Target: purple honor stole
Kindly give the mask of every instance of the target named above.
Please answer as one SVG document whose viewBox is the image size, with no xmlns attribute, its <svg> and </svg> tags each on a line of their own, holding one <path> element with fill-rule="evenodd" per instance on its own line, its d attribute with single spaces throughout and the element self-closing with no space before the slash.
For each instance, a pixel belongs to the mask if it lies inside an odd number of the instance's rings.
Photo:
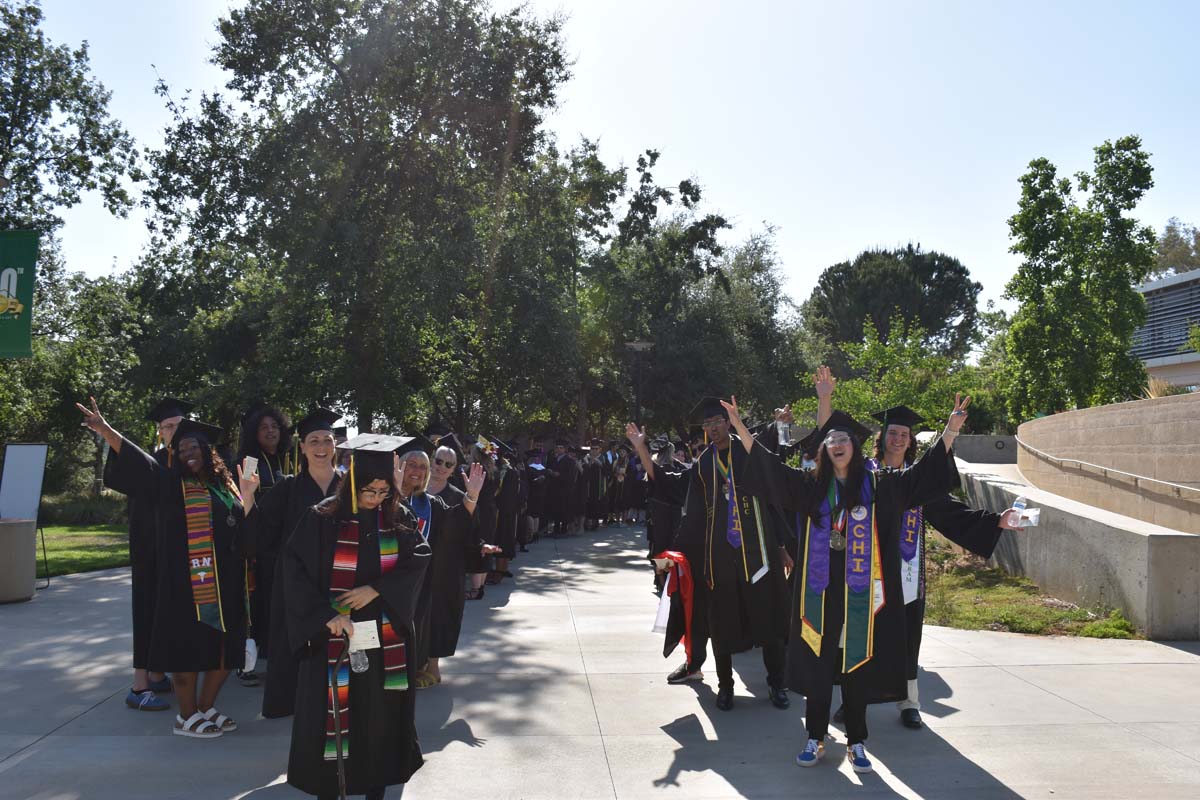
<svg viewBox="0 0 1200 800">
<path fill-rule="evenodd" d="M 873 658 L 874 632 L 874 617 L 884 605 L 882 559 L 875 522 L 875 475 L 868 470 L 864 475 L 860 498 L 861 504 L 852 508 L 846 518 L 845 609 L 842 629 L 844 638 L 842 672 L 852 672 Z M 800 610 L 803 640 L 819 657 L 823 641 L 825 594 L 830 582 L 830 547 L 833 509 L 837 504 L 837 483 L 833 481 L 816 514 L 809 517 L 800 596 Z"/>
<path fill-rule="evenodd" d="M 757 498 L 737 493 L 734 469 L 734 448 L 739 440 L 734 439 L 729 449 L 729 466 L 724 464 L 715 445 L 709 448 L 713 458 L 712 480 L 713 487 L 706 512 L 707 518 L 708 559 L 710 564 L 712 559 L 712 546 L 715 539 L 715 509 L 717 502 L 717 492 L 721 491 L 721 477 L 727 490 L 727 511 L 725 521 L 725 541 L 731 547 L 738 550 L 742 558 L 744 579 L 751 584 L 756 583 L 769 572 L 770 564 L 760 506 Z M 758 551 L 756 568 L 752 571 L 749 563 L 755 556 L 752 550 L 748 555 L 745 538 L 748 532 L 753 542 L 757 536 Z M 710 589 L 714 586 L 711 571 L 708 576 Z M 752 523 L 747 532 L 747 522 Z"/>
<path fill-rule="evenodd" d="M 901 523 L 899 547 L 901 559 L 901 583 L 903 600 L 906 605 L 924 596 L 925 591 L 923 562 L 924 552 L 924 529 L 923 508 L 917 507 L 903 512 Z M 872 471 L 878 471 L 882 466 L 874 459 L 867 459 L 866 466 Z M 906 468 L 912 465 L 906 464 Z"/>
</svg>

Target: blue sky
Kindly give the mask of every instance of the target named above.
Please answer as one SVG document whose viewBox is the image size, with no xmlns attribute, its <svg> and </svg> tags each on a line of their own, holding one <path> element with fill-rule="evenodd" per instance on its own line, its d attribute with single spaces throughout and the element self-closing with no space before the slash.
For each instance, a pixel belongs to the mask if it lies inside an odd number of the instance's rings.
<svg viewBox="0 0 1200 800">
<path fill-rule="evenodd" d="M 565 146 L 585 135 L 599 140 L 605 160 L 630 164 L 648 146 L 661 150 L 659 180 L 699 179 L 710 206 L 735 222 L 730 242 L 773 224 L 790 294 L 802 302 L 823 269 L 868 247 L 916 243 L 957 256 L 983 285 L 982 299 L 998 299 L 1018 262 L 1008 251 L 1007 219 L 1016 208 L 1018 178 L 1031 158 L 1046 156 L 1066 175 L 1090 167 L 1093 146 L 1129 133 L 1140 135 L 1155 167 L 1155 185 L 1137 214 L 1158 230 L 1171 215 L 1200 225 L 1200 96 L 1195 74 L 1200 4 L 1187 2 L 792 2 L 692 0 L 533 0 L 528 5 L 541 15 L 565 11 L 567 48 L 576 65 L 551 124 Z M 113 92 L 112 109 L 142 144 L 158 145 L 167 117 L 153 91 L 156 71 L 178 91 L 219 87 L 222 73 L 206 61 L 215 38 L 214 20 L 232 5 L 225 0 L 108 0 L 103 6 L 78 0 L 44 0 L 47 34 L 58 43 L 90 42 L 94 72 Z M 141 217 L 114 221 L 95 198 L 65 215 L 64 246 L 70 267 L 96 274 L 127 267 L 146 242 Z"/>
</svg>

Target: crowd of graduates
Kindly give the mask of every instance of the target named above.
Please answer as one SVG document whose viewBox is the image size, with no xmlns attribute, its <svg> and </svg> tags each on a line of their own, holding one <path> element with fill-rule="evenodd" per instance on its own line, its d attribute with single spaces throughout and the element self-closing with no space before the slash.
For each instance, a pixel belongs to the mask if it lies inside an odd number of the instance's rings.
<svg viewBox="0 0 1200 800">
<path fill-rule="evenodd" d="M 840 685 L 849 762 L 858 772 L 872 769 L 865 750 L 867 704 L 896 701 L 905 726 L 921 727 L 916 677 L 924 607 L 926 522 L 965 548 L 989 556 L 1002 530 L 1020 519 L 967 508 L 949 495 L 957 480 L 951 448 L 970 400 L 958 400 L 940 437 L 915 461 L 915 433 L 921 418 L 903 406 L 882 411 L 874 459 L 863 457 L 870 430 L 831 406 L 835 381 L 824 367 L 814 377 L 819 399 L 818 428 L 796 442 L 787 408 L 751 432 L 740 418 L 736 400 L 704 399 L 684 437 L 650 437 L 630 422 L 624 440 L 555 441 L 545 449 L 478 435 L 472 441 L 437 423 L 414 435 L 363 433 L 348 438 L 335 413 L 319 407 L 295 423 L 269 404 L 257 403 L 244 414 L 235 457 L 221 428 L 193 419 L 190 403 L 167 397 L 149 411 L 161 446 L 149 453 L 110 427 L 94 402 L 78 406 L 87 425 L 108 443 L 105 484 L 129 497 L 134 679 L 125 704 L 143 711 L 169 710 L 172 691 L 178 706 L 173 733 L 200 740 L 237 732 L 238 722 L 217 709 L 221 688 L 232 672 L 246 685 L 260 685 L 257 662 L 266 660 L 263 717 L 294 716 L 287 782 L 320 798 L 356 793 L 380 799 L 388 785 L 406 782 L 423 763 L 413 716 L 416 691 L 442 683 L 440 660 L 456 654 L 466 605 L 512 575 L 511 562 L 537 540 L 645 521 L 656 590 L 669 612 L 667 653 L 682 640 L 687 659 L 666 678 L 669 684 L 700 680 L 711 643 L 717 676 L 716 709 L 733 708 L 732 654 L 761 647 L 772 705 L 788 708 L 788 689 L 805 695 L 807 742 L 796 762 L 811 767 L 825 755 L 834 685 Z"/>
</svg>

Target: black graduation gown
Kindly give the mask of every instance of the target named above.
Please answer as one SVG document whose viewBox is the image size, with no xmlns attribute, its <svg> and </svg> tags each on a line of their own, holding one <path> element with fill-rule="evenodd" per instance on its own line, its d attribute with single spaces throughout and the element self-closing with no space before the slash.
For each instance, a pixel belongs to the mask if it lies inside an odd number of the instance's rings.
<svg viewBox="0 0 1200 800">
<path fill-rule="evenodd" d="M 289 642 L 300 661 L 287 776 L 288 783 L 309 794 L 337 796 L 338 788 L 336 762 L 324 760 L 328 689 L 327 623 L 335 614 L 329 598 L 330 577 L 340 520 L 309 509 L 282 551 Z M 406 782 L 423 763 L 414 720 L 416 659 L 408 653 L 409 690 L 384 691 L 381 649 L 368 651 L 370 667 L 366 673 L 350 673 L 350 756 L 344 761 L 348 794 L 361 794 L 378 787 Z M 396 631 L 405 637 L 410 649 L 414 641 L 414 616 L 420 587 L 430 559 L 430 548 L 416 532 L 401 532 L 398 538 L 398 561 L 393 571 L 381 576 L 376 512 L 359 512 L 360 522 L 356 586 L 371 585 L 381 597 L 351 615 L 353 620 L 378 620 L 385 609 Z"/>
<path fill-rule="evenodd" d="M 127 515 L 129 530 L 129 549 L 131 569 L 131 591 L 133 654 L 133 667 L 138 670 L 147 668 L 157 589 L 155 569 L 156 536 L 156 512 L 154 507 L 155 497 L 148 494 L 138 494 L 135 488 L 122 481 L 116 452 L 110 449 L 106 461 L 103 476 L 104 486 L 127 496 Z M 165 469 L 168 464 L 169 448 L 159 448 L 152 456 Z"/>
<path fill-rule="evenodd" d="M 496 491 L 496 506 L 497 522 L 494 544 L 502 549 L 502 557 L 508 559 L 517 558 L 517 520 L 520 508 L 520 473 L 511 467 L 503 467 L 499 474 L 499 485 Z"/>
<path fill-rule="evenodd" d="M 465 603 L 464 583 L 467 562 L 471 555 L 478 556 L 484 543 L 480 540 L 473 515 L 469 513 L 463 504 L 464 493 L 448 484 L 440 494 L 431 496 L 432 532 L 428 540 L 431 550 L 430 564 L 423 581 L 415 618 L 416 632 L 415 658 L 419 667 L 423 667 L 429 657 L 446 657 L 454 655 L 461 629 Z"/>
<path fill-rule="evenodd" d="M 529 488 L 528 492 L 527 515 L 540 521 L 545 515 L 547 478 L 544 470 L 530 470 L 528 472 L 528 480 Z"/>
<path fill-rule="evenodd" d="M 255 579 L 254 587 L 250 597 L 251 619 L 253 626 L 253 634 L 260 657 L 270 658 L 270 646 L 271 620 L 274 616 L 271 607 L 275 592 L 274 587 L 279 551 L 284 542 L 277 540 L 259 543 L 255 557 L 251 563 Z M 268 491 L 281 484 L 291 476 L 285 475 L 285 456 L 268 456 L 259 449 L 239 454 L 236 464 L 241 464 L 246 455 L 258 458 L 258 472 L 260 479 L 260 492 Z M 231 472 L 236 476 L 236 466 L 229 465 Z M 318 502 L 321 498 L 317 497 L 313 502 Z"/>
<path fill-rule="evenodd" d="M 588 519 L 602 519 L 607 513 L 608 506 L 607 489 L 607 482 L 600 460 L 588 458 L 583 461 L 582 478 L 586 487 L 586 505 L 585 514 Z"/>
<path fill-rule="evenodd" d="M 664 467 L 657 463 L 653 463 L 653 478 L 648 482 L 647 519 L 647 528 L 649 543 L 649 558 L 670 547 L 682 518 L 683 507 L 686 497 L 689 477 L 687 468 Z"/>
<path fill-rule="evenodd" d="M 498 518 L 497 497 L 497 479 L 490 474 L 485 479 L 480 491 L 474 517 L 478 537 L 483 543 L 496 544 Z M 467 574 L 482 574 L 490 571 L 493 563 L 491 556 L 483 556 L 478 549 L 467 556 L 465 567 Z"/>
<path fill-rule="evenodd" d="M 561 458 L 553 459 L 547 467 L 546 508 L 547 515 L 555 522 L 568 522 L 573 518 L 574 496 L 577 474 L 576 463 L 565 453 Z"/>
<path fill-rule="evenodd" d="M 735 435 L 727 452 L 732 453 L 734 480 L 742 506 L 743 535 L 741 547 L 732 547 L 725 536 L 729 509 L 715 461 L 716 447 L 708 448 L 689 472 L 689 483 L 684 515 L 676 539 L 691 562 L 694 580 L 708 585 L 708 629 L 715 651 L 733 653 L 774 642 L 782 642 L 787 634 L 788 597 L 779 548 L 786 545 L 786 531 L 777 530 L 763 500 L 759 504 L 767 571 L 756 583 L 750 581 L 764 564 L 757 526 L 754 521 L 752 498 L 765 493 L 744 480 L 748 457 Z"/>
<path fill-rule="evenodd" d="M 571 520 L 584 516 L 586 512 L 588 491 L 583 466 L 578 459 L 570 459 L 574 473 L 574 481 L 572 493 Z"/>
<path fill-rule="evenodd" d="M 269 546 L 277 555 L 281 552 L 288 538 L 311 507 L 337 492 L 341 477 L 336 471 L 327 492 L 323 492 L 318 484 L 306 473 L 286 477 L 258 497 L 247 519 L 247 524 L 260 550 Z M 288 643 L 287 634 L 286 604 L 282 573 L 282 562 L 275 557 L 275 572 L 271 585 L 269 637 L 276 645 L 268 659 L 263 697 L 262 712 L 267 719 L 292 715 L 294 706 L 298 666 L 294 650 Z"/>
<path fill-rule="evenodd" d="M 230 510 L 211 490 L 213 545 L 218 577 L 220 603 L 226 631 L 222 632 L 197 620 L 193 601 L 181 475 L 177 468 L 170 468 L 125 439 L 111 466 L 113 482 L 126 487 L 139 501 L 151 498 L 155 514 L 155 578 L 154 615 L 147 658 L 147 668 L 159 672 L 194 672 L 240 668 L 244 662 L 245 640 L 245 577 L 244 558 L 253 553 L 253 541 L 243 527 L 244 517 L 241 503 L 235 500 Z"/>
<path fill-rule="evenodd" d="M 621 485 L 622 497 L 620 505 L 623 510 L 635 510 L 645 508 L 645 472 L 637 458 L 633 456 L 629 461 L 624 480 Z"/>
<path fill-rule="evenodd" d="M 873 658 L 850 674 L 867 703 L 898 701 L 906 698 L 906 624 L 900 576 L 899 532 L 902 511 L 942 497 L 950 487 L 950 459 L 939 439 L 912 468 L 899 472 L 878 474 L 875 492 L 875 522 L 882 558 L 884 605 L 875 615 Z M 815 509 L 829 484 L 815 473 L 787 466 L 760 444 L 756 444 L 737 478 L 751 491 L 767 496 L 768 500 L 786 511 L 807 515 Z M 787 668 L 788 689 L 808 695 L 811 687 L 827 680 L 828 668 L 804 640 L 799 607 L 803 583 L 800 577 L 794 583 L 791 605 Z M 829 585 L 825 592 L 825 629 L 821 647 L 824 659 L 838 658 L 845 607 L 845 551 L 830 550 Z M 802 574 L 807 546 L 807 523 L 800 528 L 795 571 Z"/>
</svg>

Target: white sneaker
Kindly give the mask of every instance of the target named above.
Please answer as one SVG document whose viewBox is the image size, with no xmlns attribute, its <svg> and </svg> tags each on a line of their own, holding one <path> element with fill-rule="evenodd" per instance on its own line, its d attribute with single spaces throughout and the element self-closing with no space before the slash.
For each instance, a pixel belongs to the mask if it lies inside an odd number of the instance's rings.
<svg viewBox="0 0 1200 800">
<path fill-rule="evenodd" d="M 804 750 L 796 757 L 796 763 L 802 767 L 814 767 L 825 755 L 825 747 L 824 743 L 815 739 L 809 739 Z"/>
</svg>

